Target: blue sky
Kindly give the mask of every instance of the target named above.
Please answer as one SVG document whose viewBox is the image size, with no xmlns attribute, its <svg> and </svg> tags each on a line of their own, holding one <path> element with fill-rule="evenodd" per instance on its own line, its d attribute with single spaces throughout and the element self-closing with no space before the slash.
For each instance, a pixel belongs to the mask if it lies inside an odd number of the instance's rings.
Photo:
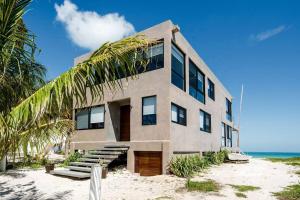
<svg viewBox="0 0 300 200">
<path fill-rule="evenodd" d="M 48 79 L 55 77 L 73 65 L 73 58 L 89 51 L 93 46 L 89 41 L 93 32 L 96 28 L 84 23 L 84 30 L 77 26 L 92 19 L 101 22 L 103 27 L 112 26 L 112 32 L 102 32 L 103 37 L 97 39 L 99 43 L 110 35 L 120 34 L 116 37 L 124 36 L 134 31 L 139 31 L 169 19 L 180 26 L 181 31 L 194 48 L 228 89 L 235 98 L 233 107 L 236 115 L 238 109 L 240 90 L 243 83 L 245 87 L 244 102 L 241 123 L 241 148 L 245 151 L 285 151 L 300 152 L 300 11 L 300 1 L 295 0 L 277 1 L 260 0 L 226 1 L 213 0 L 199 1 L 161 1 L 154 0 L 150 2 L 142 1 L 100 0 L 73 0 L 68 2 L 71 7 L 62 7 L 64 0 L 33 0 L 25 17 L 25 22 L 30 30 L 36 34 L 38 46 L 42 50 L 37 59 L 48 68 Z M 109 13 L 119 13 L 113 16 Z M 69 16 L 71 11 L 74 15 Z M 78 18 L 79 22 L 73 21 Z M 77 9 L 73 9 L 76 4 Z M 109 20 L 114 20 L 111 24 Z M 122 28 L 118 29 L 119 24 Z"/>
</svg>

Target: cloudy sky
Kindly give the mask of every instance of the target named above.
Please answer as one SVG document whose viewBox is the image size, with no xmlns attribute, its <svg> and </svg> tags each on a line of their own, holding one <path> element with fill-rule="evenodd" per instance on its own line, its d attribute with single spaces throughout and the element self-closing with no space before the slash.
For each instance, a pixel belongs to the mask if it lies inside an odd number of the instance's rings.
<svg viewBox="0 0 300 200">
<path fill-rule="evenodd" d="M 139 0 L 124 1 L 118 0 L 34 0 L 25 17 L 26 25 L 36 34 L 38 44 L 42 51 L 37 59 L 48 68 L 48 80 L 55 77 L 72 66 L 74 57 L 78 56 L 94 49 L 105 42 L 117 40 L 169 19 L 180 26 L 181 31 L 204 60 L 234 96 L 234 110 L 237 114 L 241 85 L 245 84 L 245 92 L 243 110 L 241 120 L 241 141 L 242 151 L 300 151 L 300 58 L 299 54 L 300 50 L 300 1 L 294 0 L 281 1 L 261 0 L 247 0 L 243 1 L 233 0 L 227 1 L 211 0 L 194 0 L 182 2 L 152 0 L 147 3 Z"/>
</svg>

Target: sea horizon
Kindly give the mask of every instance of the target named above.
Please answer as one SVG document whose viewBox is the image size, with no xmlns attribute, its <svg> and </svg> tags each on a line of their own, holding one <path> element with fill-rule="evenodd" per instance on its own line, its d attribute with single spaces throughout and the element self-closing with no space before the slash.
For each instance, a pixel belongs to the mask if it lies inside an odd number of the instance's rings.
<svg viewBox="0 0 300 200">
<path fill-rule="evenodd" d="M 250 151 L 246 151 L 248 152 L 243 152 L 247 155 L 251 156 L 255 158 L 287 158 L 296 157 L 300 157 L 300 152 L 260 152 Z"/>
</svg>

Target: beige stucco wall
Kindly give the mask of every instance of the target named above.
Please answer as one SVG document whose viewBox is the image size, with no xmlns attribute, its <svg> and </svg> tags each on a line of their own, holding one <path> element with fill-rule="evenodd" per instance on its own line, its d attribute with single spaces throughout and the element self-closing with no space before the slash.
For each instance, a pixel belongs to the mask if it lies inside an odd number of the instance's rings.
<svg viewBox="0 0 300 200">
<path fill-rule="evenodd" d="M 232 123 L 225 120 L 225 97 L 232 99 L 228 92 L 183 37 L 180 32 L 173 35 L 172 30 L 174 26 L 170 20 L 163 23 L 147 29 L 141 33 L 152 39 L 164 39 L 164 68 L 140 74 L 137 80 L 124 81 L 124 86 L 123 91 L 112 92 L 105 89 L 105 95 L 102 101 L 91 102 L 90 94 L 87 96 L 88 106 L 93 105 L 105 105 L 105 129 L 85 130 L 75 131 L 71 141 L 71 150 L 78 149 L 96 149 L 108 144 L 116 143 L 119 137 L 118 121 L 113 120 L 118 118 L 119 114 L 118 108 L 119 104 L 131 104 L 130 123 L 130 142 L 117 142 L 120 144 L 126 144 L 130 146 L 128 153 L 128 169 L 134 172 L 134 151 L 163 151 L 163 173 L 174 151 L 181 152 L 187 152 L 192 151 L 199 152 L 212 150 L 216 151 L 220 149 L 221 141 L 221 122 L 223 121 L 232 126 Z M 210 100 L 206 94 L 206 105 L 202 104 L 188 94 L 188 60 L 189 56 L 207 77 L 215 83 L 215 101 Z M 171 84 L 171 44 L 172 38 L 186 55 L 186 92 L 182 91 Z M 156 95 L 157 99 L 157 125 L 152 125 L 142 126 L 142 97 L 149 96 Z M 187 126 L 179 125 L 171 122 L 171 101 L 187 109 Z M 212 115 L 212 134 L 206 133 L 200 131 L 199 118 L 199 109 L 203 109 Z M 76 59 L 75 62 L 79 62 L 85 59 L 88 54 Z"/>
<path fill-rule="evenodd" d="M 185 54 L 185 61 L 186 87 L 186 91 L 181 90 L 172 84 L 170 84 L 170 101 L 187 109 L 187 126 L 183 126 L 175 123 L 171 123 L 171 128 L 170 132 L 171 136 L 171 142 L 173 145 L 173 151 L 177 152 L 200 151 L 200 152 L 207 151 L 218 151 L 221 147 L 221 121 L 231 126 L 234 124 L 226 119 L 226 114 L 225 99 L 227 98 L 232 101 L 232 97 L 230 94 L 221 83 L 182 35 L 179 31 L 172 38 L 177 47 Z M 205 75 L 205 105 L 189 95 L 189 60 L 192 60 Z M 199 115 L 200 109 L 201 109 L 210 114 L 212 118 L 212 129 L 211 133 L 200 131 L 200 124 Z M 210 99 L 207 94 L 208 78 L 215 84 L 215 100 Z"/>
</svg>

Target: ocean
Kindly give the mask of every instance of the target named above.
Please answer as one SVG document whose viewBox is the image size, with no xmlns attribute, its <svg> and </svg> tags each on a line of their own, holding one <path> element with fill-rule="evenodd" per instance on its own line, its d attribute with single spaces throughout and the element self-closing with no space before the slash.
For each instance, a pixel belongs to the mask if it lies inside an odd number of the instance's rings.
<svg viewBox="0 0 300 200">
<path fill-rule="evenodd" d="M 296 157 L 300 157 L 300 153 L 288 152 L 243 152 L 247 155 L 251 156 L 255 158 L 287 158 Z"/>
</svg>

